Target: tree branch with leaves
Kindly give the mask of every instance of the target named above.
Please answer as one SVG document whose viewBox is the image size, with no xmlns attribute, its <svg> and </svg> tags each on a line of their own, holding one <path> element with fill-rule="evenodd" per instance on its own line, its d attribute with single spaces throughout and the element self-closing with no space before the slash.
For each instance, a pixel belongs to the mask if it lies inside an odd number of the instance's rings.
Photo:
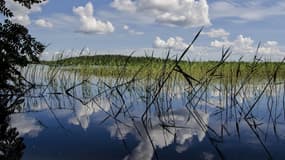
<svg viewBox="0 0 285 160">
<path fill-rule="evenodd" d="M 15 94 L 22 91 L 23 87 L 24 89 L 23 78 L 20 73 L 17 69 L 17 67 L 23 67 L 32 62 L 37 62 L 39 55 L 45 50 L 45 46 L 39 42 L 33 37 L 29 33 L 27 28 L 19 24 L 12 23 L 10 20 L 6 19 L 3 23 L 0 23 L 0 66 L 1 70 L 0 81 L 0 95 L 7 94 Z M 13 13 L 10 9 L 6 7 L 6 0 L 0 0 L 0 13 L 9 18 L 13 17 Z M 30 9 L 33 4 L 37 4 L 43 2 L 43 0 L 13 0 L 23 6 Z"/>
<path fill-rule="evenodd" d="M 30 35 L 27 28 L 19 24 L 16 24 L 7 19 L 0 23 L 0 159 L 14 160 L 21 159 L 24 151 L 25 146 L 23 142 L 23 138 L 20 137 L 18 132 L 16 128 L 11 128 L 9 124 L 10 119 L 10 115 L 15 112 L 16 107 L 23 103 L 23 99 L 25 87 L 24 79 L 20 72 L 17 68 L 26 66 L 30 63 L 39 61 L 38 56 L 44 51 L 45 47 L 42 43 L 38 42 L 35 38 Z M 7 8 L 5 0 L 0 0 L 0 14 L 2 14 L 6 17 L 9 18 L 13 17 L 13 12 L 8 8 Z M 16 2 L 29 9 L 31 8 L 33 4 L 41 3 L 43 0 L 13 0 Z"/>
</svg>

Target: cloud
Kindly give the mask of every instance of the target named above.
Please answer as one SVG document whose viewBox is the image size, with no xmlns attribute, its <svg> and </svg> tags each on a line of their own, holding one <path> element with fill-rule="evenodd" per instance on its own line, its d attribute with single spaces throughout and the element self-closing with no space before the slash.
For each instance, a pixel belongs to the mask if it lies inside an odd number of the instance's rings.
<svg viewBox="0 0 285 160">
<path fill-rule="evenodd" d="M 137 0 L 133 1 L 129 0 L 115 0 L 111 3 L 111 7 L 112 7 L 120 11 L 136 13 L 143 17 L 152 18 L 155 22 L 172 26 L 195 27 L 199 26 L 210 25 L 210 21 L 208 11 L 208 5 L 206 0 L 170 0 L 166 1 L 154 0 Z"/>
<path fill-rule="evenodd" d="M 93 6 L 91 2 L 89 2 L 84 6 L 74 7 L 73 10 L 74 13 L 79 16 L 81 24 L 81 28 L 80 28 L 79 32 L 86 33 L 91 33 L 104 34 L 112 32 L 114 32 L 115 29 L 111 22 L 108 21 L 106 22 L 101 21 L 96 19 L 93 15 L 94 9 L 93 11 Z"/>
<path fill-rule="evenodd" d="M 232 20 L 234 21 L 241 22 L 254 21 L 258 21 L 268 17 L 274 16 L 285 15 L 284 8 L 285 10 L 285 3 L 284 1 L 274 2 L 266 0 L 261 1 L 252 0 L 254 1 L 235 1 L 216 1 L 210 4 L 210 12 L 211 18 L 236 18 L 239 20 Z"/>
<path fill-rule="evenodd" d="M 40 27 L 47 28 L 53 28 L 53 24 L 47 20 L 43 19 L 39 19 L 35 21 L 35 24 Z"/>
<path fill-rule="evenodd" d="M 202 155 L 204 160 L 213 160 L 215 157 L 215 155 L 211 153 L 203 152 L 203 154 Z"/>
<path fill-rule="evenodd" d="M 247 53 L 251 53 L 254 52 L 254 46 L 253 48 L 254 41 L 249 37 L 244 37 L 243 35 L 239 35 L 234 41 L 229 41 L 227 38 L 221 41 L 217 40 L 211 42 L 211 46 L 219 48 L 226 47 L 233 47 L 233 50 L 239 52 Z"/>
<path fill-rule="evenodd" d="M 133 35 L 144 35 L 144 32 L 136 31 L 133 29 L 129 29 L 131 28 L 127 25 L 124 25 L 123 28 L 125 30 L 130 34 Z"/>
<path fill-rule="evenodd" d="M 124 30 L 128 30 L 129 28 L 129 26 L 128 25 L 124 25 L 123 28 Z"/>
<path fill-rule="evenodd" d="M 36 119 L 29 117 L 23 114 L 14 114 L 9 118 L 11 118 L 10 123 L 12 128 L 17 128 L 17 132 L 18 131 L 20 136 L 28 135 L 34 137 L 36 137 L 43 129 L 43 128 Z"/>
<path fill-rule="evenodd" d="M 153 44 L 154 47 L 157 48 L 163 48 L 179 50 L 184 50 L 188 45 L 185 43 L 183 38 L 176 36 L 178 37 L 171 37 L 167 40 L 163 40 L 159 37 L 157 36 Z"/>
<path fill-rule="evenodd" d="M 152 124 L 145 126 L 142 122 L 137 120 L 130 122 L 126 121 L 117 125 L 113 125 L 109 127 L 110 132 L 112 137 L 116 137 L 119 139 L 123 139 L 129 134 L 135 135 L 139 141 L 138 145 L 133 149 L 129 155 L 124 158 L 126 160 L 138 160 L 142 159 L 147 160 L 152 160 L 154 153 L 154 149 L 160 148 L 162 149 L 174 143 L 178 146 L 183 145 L 184 151 L 189 148 L 193 137 L 197 137 L 200 143 L 204 139 L 206 135 L 204 131 L 194 118 L 188 118 L 190 112 L 185 109 L 178 109 L 174 110 L 171 116 L 173 117 L 172 121 L 174 121 L 176 126 L 186 126 L 179 128 L 172 127 L 166 128 L 162 127 L 162 124 L 166 125 L 172 125 L 164 119 L 170 118 L 168 113 L 164 113 L 160 119 L 156 117 L 152 117 Z M 195 110 L 195 112 L 201 119 L 204 124 L 208 124 L 209 115 L 199 110 Z M 150 141 L 151 138 L 152 144 Z M 134 127 L 127 127 L 132 126 Z"/>
<path fill-rule="evenodd" d="M 201 35 L 206 35 L 211 38 L 221 38 L 219 37 L 223 38 L 226 37 L 230 35 L 230 33 L 226 31 L 225 30 L 220 28 L 221 29 L 211 29 L 210 31 L 206 32 L 201 32 Z"/>
<path fill-rule="evenodd" d="M 211 46 L 214 47 L 218 48 L 227 47 L 232 47 L 233 52 L 245 54 L 255 53 L 257 48 L 257 45 L 254 40 L 250 37 L 246 37 L 242 35 L 239 35 L 235 40 L 231 41 L 226 38 L 220 41 L 221 40 L 215 40 L 211 42 Z M 284 54 L 280 49 L 278 45 L 278 42 L 274 41 L 267 41 L 261 45 L 258 51 L 258 53 L 263 54 Z"/>
<path fill-rule="evenodd" d="M 129 33 L 133 35 L 144 35 L 144 32 L 141 32 L 133 30 L 129 30 Z"/>
<path fill-rule="evenodd" d="M 120 11 L 133 12 L 137 11 L 136 10 L 136 7 L 132 0 L 115 0 L 111 3 L 111 7 L 115 8 Z"/>
<path fill-rule="evenodd" d="M 32 9 L 28 9 L 24 7 L 20 4 L 11 0 L 7 0 L 6 3 L 7 7 L 13 12 L 14 16 L 10 18 L 13 22 L 21 24 L 25 26 L 27 26 L 31 24 L 31 20 L 29 16 L 29 15 L 36 12 L 41 12 L 42 10 L 42 6 L 48 3 L 48 1 L 44 1 L 44 2 L 38 4 L 34 4 L 31 8 Z"/>
<path fill-rule="evenodd" d="M 83 129 L 87 129 L 90 123 L 90 116 L 95 113 L 102 111 L 107 112 L 109 111 L 111 106 L 109 101 L 107 99 L 103 98 L 98 99 L 94 99 L 94 100 L 85 105 L 83 105 L 75 106 L 74 109 L 75 117 L 70 118 L 68 121 L 71 124 L 76 125 L 80 125 Z"/>
<path fill-rule="evenodd" d="M 266 43 L 262 44 L 260 48 L 259 47 L 259 52 L 265 54 L 271 54 L 273 53 L 282 54 L 282 52 L 279 47 L 278 44 L 278 42 L 276 41 L 267 41 Z"/>
</svg>

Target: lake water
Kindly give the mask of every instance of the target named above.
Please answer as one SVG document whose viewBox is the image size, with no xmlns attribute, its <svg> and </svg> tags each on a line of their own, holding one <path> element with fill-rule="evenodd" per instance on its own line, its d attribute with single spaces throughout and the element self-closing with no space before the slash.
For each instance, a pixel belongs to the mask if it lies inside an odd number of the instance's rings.
<svg viewBox="0 0 285 160">
<path fill-rule="evenodd" d="M 285 153 L 285 121 L 284 108 L 285 104 L 284 91 L 285 86 L 283 82 L 256 81 L 240 82 L 236 84 L 226 84 L 215 81 L 208 84 L 196 84 L 192 89 L 186 81 L 175 79 L 170 80 L 160 87 L 161 82 L 153 79 L 111 78 L 106 77 L 82 76 L 78 74 L 59 70 L 54 70 L 44 67 L 33 70 L 25 71 L 26 77 L 30 80 L 36 82 L 37 86 L 26 93 L 24 105 L 11 115 L 10 125 L 16 128 L 20 136 L 24 138 L 25 149 L 22 159 L 27 160 L 50 159 L 54 160 L 61 159 L 75 160 L 80 159 L 100 159 L 105 160 L 109 159 L 142 160 L 160 159 L 164 160 L 203 159 L 207 160 L 224 159 L 285 159 Z"/>
</svg>

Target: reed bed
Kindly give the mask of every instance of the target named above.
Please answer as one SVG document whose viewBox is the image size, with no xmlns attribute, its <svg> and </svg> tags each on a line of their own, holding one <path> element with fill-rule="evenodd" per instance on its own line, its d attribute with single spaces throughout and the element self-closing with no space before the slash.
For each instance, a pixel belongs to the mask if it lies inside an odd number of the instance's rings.
<svg viewBox="0 0 285 160">
<path fill-rule="evenodd" d="M 264 62 L 256 57 L 250 62 L 227 62 L 230 55 L 230 49 L 223 49 L 220 61 L 214 62 L 196 62 L 182 61 L 186 54 L 200 34 L 200 30 L 185 51 L 174 60 L 169 58 L 169 54 L 165 59 L 146 57 L 142 58 L 127 56 L 94 56 L 76 57 L 49 62 L 41 62 L 45 65 L 31 65 L 21 71 L 27 80 L 34 84 L 33 89 L 26 93 L 26 97 L 32 97 L 34 102 L 26 102 L 25 107 L 19 108 L 18 112 L 26 112 L 33 111 L 31 104 L 44 102 L 49 110 L 58 109 L 65 109 L 74 110 L 78 104 L 86 108 L 93 107 L 88 104 L 95 104 L 107 116 L 99 123 L 101 124 L 109 120 L 114 121 L 117 133 L 123 135 L 123 128 L 133 128 L 153 149 L 155 159 L 159 159 L 159 153 L 157 153 L 157 145 L 151 132 L 153 128 L 159 127 L 165 136 L 176 136 L 176 130 L 190 126 L 182 126 L 177 116 L 177 107 L 174 102 L 178 99 L 185 116 L 185 124 L 194 122 L 199 129 L 206 137 L 221 159 L 225 159 L 223 152 L 220 147 L 226 138 L 231 135 L 236 135 L 240 138 L 243 134 L 240 129 L 245 128 L 253 134 L 263 148 L 267 159 L 272 159 L 271 151 L 267 148 L 265 135 L 273 131 L 276 136 L 281 135 L 278 131 L 279 121 L 285 121 L 285 66 L 283 62 Z M 267 105 L 265 109 L 270 113 L 260 116 L 257 112 L 265 101 Z M 213 116 L 216 120 L 215 126 L 211 126 L 205 115 Z M 131 112 L 138 103 L 141 107 L 141 113 Z M 107 100 L 109 105 L 108 109 L 97 99 Z M 264 125 L 264 118 L 268 120 Z"/>
<path fill-rule="evenodd" d="M 151 72 L 151 74 L 156 75 L 160 73 L 163 66 L 166 65 L 166 69 L 169 70 L 171 65 L 175 64 L 175 60 L 169 59 L 164 59 L 149 57 L 131 57 L 127 56 L 107 55 L 98 55 L 94 56 L 87 56 L 75 57 L 54 61 L 47 61 L 41 63 L 46 64 L 50 66 L 59 66 L 66 70 L 71 71 L 75 71 L 81 74 L 87 75 L 104 76 L 117 77 L 120 70 L 125 69 L 126 71 L 124 76 L 129 77 L 133 76 L 137 70 L 141 69 L 139 76 L 144 77 Z M 247 76 L 249 72 L 251 72 L 253 63 L 255 66 L 255 71 L 251 75 L 254 80 L 261 80 L 265 79 L 274 72 L 274 67 L 278 65 L 279 67 L 277 74 L 277 78 L 281 79 L 285 79 L 285 64 L 282 62 L 266 62 L 259 60 L 252 60 L 256 62 L 245 62 L 241 61 L 231 62 L 225 62 L 218 67 L 217 72 L 227 80 L 234 76 L 232 75 L 239 74 L 240 78 Z M 184 72 L 197 78 L 197 79 L 201 79 L 205 76 L 206 72 L 219 63 L 218 61 L 198 62 L 182 61 L 178 64 Z M 128 59 L 127 66 L 125 64 Z M 163 64 L 166 62 L 168 64 Z"/>
</svg>

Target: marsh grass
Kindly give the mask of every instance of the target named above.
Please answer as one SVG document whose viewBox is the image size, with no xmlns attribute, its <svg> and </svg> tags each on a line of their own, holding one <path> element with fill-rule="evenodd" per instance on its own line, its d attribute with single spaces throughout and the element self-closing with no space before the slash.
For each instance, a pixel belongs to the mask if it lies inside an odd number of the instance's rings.
<svg viewBox="0 0 285 160">
<path fill-rule="evenodd" d="M 220 147 L 227 136 L 233 135 L 242 136 L 241 125 L 246 124 L 248 128 L 255 136 L 263 148 L 268 159 L 272 159 L 272 155 L 266 144 L 266 134 L 272 132 L 268 128 L 272 127 L 276 137 L 279 133 L 278 128 L 281 118 L 285 119 L 285 66 L 283 62 L 265 62 L 256 57 L 250 62 L 243 62 L 241 58 L 238 62 L 227 62 L 231 54 L 230 49 L 223 49 L 220 60 L 215 62 L 194 62 L 182 60 L 200 34 L 200 30 L 185 51 L 175 59 L 170 59 L 169 54 L 163 59 L 148 57 L 118 56 L 102 55 L 76 57 L 41 63 L 45 65 L 31 65 L 22 70 L 23 75 L 34 85 L 32 90 L 25 95 L 34 101 L 25 103 L 26 107 L 19 108 L 19 112 L 27 112 L 32 111 L 31 107 L 27 107 L 31 104 L 43 99 L 49 110 L 60 109 L 76 110 L 74 108 L 78 102 L 87 108 L 89 103 L 95 103 L 107 116 L 99 123 L 102 124 L 109 120 L 114 121 L 120 135 L 122 135 L 122 127 L 133 127 L 139 135 L 147 139 L 153 149 L 155 158 L 159 160 L 159 154 L 156 150 L 157 147 L 150 132 L 157 122 L 165 135 L 170 133 L 176 137 L 175 130 L 186 126 L 177 125 L 177 120 L 175 116 L 175 107 L 173 102 L 178 96 L 185 101 L 183 107 L 187 115 L 186 122 L 194 120 L 205 134 L 221 160 L 225 158 Z M 206 113 L 215 110 L 210 115 L 218 118 L 219 126 L 210 126 L 201 115 L 201 109 Z M 261 102 L 266 98 L 267 110 L 269 114 L 265 117 L 259 117 L 254 111 L 259 109 Z M 144 103 L 142 113 L 135 115 L 132 111 L 138 101 Z M 106 111 L 98 102 L 98 98 L 107 99 L 110 103 L 110 110 Z M 215 99 L 209 93 L 213 91 L 217 92 Z M 263 119 L 268 119 L 267 126 L 263 125 Z M 55 119 L 60 123 L 53 111 L 52 113 Z M 282 104 L 278 103 L 282 99 Z"/>
<path fill-rule="evenodd" d="M 285 116 L 279 113 L 284 113 L 284 107 L 278 106 L 274 95 L 281 93 L 280 98 L 284 100 L 284 89 L 280 91 L 280 86 L 284 85 L 283 81 L 277 78 L 277 73 L 282 63 L 271 71 L 266 73 L 267 77 L 257 83 L 254 79 L 255 77 L 249 75 L 256 72 L 258 64 L 253 63 L 247 68 L 251 69 L 243 77 L 239 71 L 239 65 L 234 67 L 227 81 L 222 74 L 220 68 L 225 64 L 223 57 L 220 63 L 215 63 L 205 72 L 204 76 L 198 77 L 192 75 L 188 73 L 179 65 L 175 66 L 165 61 L 158 74 L 154 76 L 152 70 L 148 70 L 143 78 L 139 76 L 144 67 L 138 68 L 133 76 L 125 76 L 126 69 L 118 70 L 118 76 L 114 78 L 102 77 L 96 80 L 92 79 L 92 74 L 82 74 L 78 71 L 67 71 L 64 67 L 56 66 L 32 65 L 24 71 L 27 78 L 35 84 L 36 91 L 29 92 L 26 96 L 38 101 L 37 99 L 44 99 L 50 111 L 57 109 L 74 110 L 74 106 L 78 103 L 86 105 L 92 102 L 97 103 L 96 99 L 104 97 L 111 102 L 111 107 L 110 111 L 105 111 L 106 117 L 99 123 L 101 124 L 111 120 L 115 122 L 119 133 L 122 132 L 122 125 L 126 127 L 135 127 L 139 135 L 148 137 L 149 141 L 152 145 L 155 154 L 158 160 L 160 155 L 156 150 L 157 147 L 152 140 L 150 133 L 156 119 L 159 119 L 160 124 L 166 135 L 174 128 L 184 128 L 176 124 L 175 113 L 175 104 L 172 103 L 177 93 L 181 94 L 186 101 L 184 106 L 187 111 L 189 120 L 194 119 L 206 134 L 210 142 L 220 156 L 221 160 L 225 158 L 220 147 L 227 136 L 235 134 L 242 138 L 243 133 L 240 132 L 241 124 L 245 122 L 253 133 L 254 133 L 268 156 L 268 159 L 272 158 L 270 150 L 266 147 L 266 139 L 263 138 L 263 134 L 271 131 L 264 129 L 261 119 L 268 118 L 269 124 L 268 128 L 272 127 L 277 136 L 279 134 L 278 129 L 280 118 Z M 209 126 L 202 118 L 198 110 L 204 110 L 208 112 L 208 106 L 214 106 L 216 111 L 212 115 L 218 117 L 220 124 L 220 129 L 215 127 Z M 262 98 L 269 96 L 267 105 L 269 117 L 260 117 L 253 112 L 258 109 Z M 137 115 L 132 112 L 135 101 L 142 101 L 145 105 L 142 115 Z M 218 92 L 217 102 L 212 100 L 209 93 L 212 89 Z M 54 112 L 50 112 L 63 130 L 66 130 Z M 33 108 L 25 107 L 18 112 L 30 112 Z M 138 121 L 143 122 L 144 130 L 137 125 Z M 133 124 L 126 123 L 123 119 L 128 119 Z M 178 88 L 178 92 L 174 93 L 172 88 Z M 36 102 L 30 102 L 24 105 L 29 106 Z M 173 70 L 170 76 L 171 66 Z M 235 124 L 230 123 L 234 120 Z"/>
<path fill-rule="evenodd" d="M 175 60 L 169 59 L 163 59 L 151 57 L 134 57 L 126 56 L 104 55 L 95 55 L 97 56 L 92 56 L 74 57 L 56 61 L 42 62 L 42 64 L 46 64 L 50 66 L 59 66 L 68 71 L 74 71 L 84 75 L 108 76 L 113 77 L 118 77 L 120 72 L 124 70 L 124 76 L 129 77 L 133 76 L 137 71 L 141 69 L 139 76 L 144 77 L 149 74 L 156 75 L 160 74 L 162 69 L 164 68 L 169 71 L 171 68 L 171 66 L 175 64 Z M 226 62 L 221 63 L 216 72 L 221 76 L 223 76 L 225 81 L 229 81 L 232 77 L 240 79 L 249 75 L 252 76 L 253 80 L 262 80 L 266 79 L 269 75 L 273 73 L 275 66 L 280 66 L 277 73 L 276 78 L 279 79 L 285 79 L 285 64 L 282 62 L 266 62 L 262 61 L 250 62 L 239 61 L 233 62 Z M 220 63 L 219 61 L 198 62 L 184 61 L 179 62 L 179 67 L 186 73 L 197 79 L 202 79 L 207 73 L 211 69 Z M 256 63 L 254 67 L 254 72 L 252 71 L 253 63 Z M 128 63 L 126 64 L 127 59 Z"/>
</svg>

